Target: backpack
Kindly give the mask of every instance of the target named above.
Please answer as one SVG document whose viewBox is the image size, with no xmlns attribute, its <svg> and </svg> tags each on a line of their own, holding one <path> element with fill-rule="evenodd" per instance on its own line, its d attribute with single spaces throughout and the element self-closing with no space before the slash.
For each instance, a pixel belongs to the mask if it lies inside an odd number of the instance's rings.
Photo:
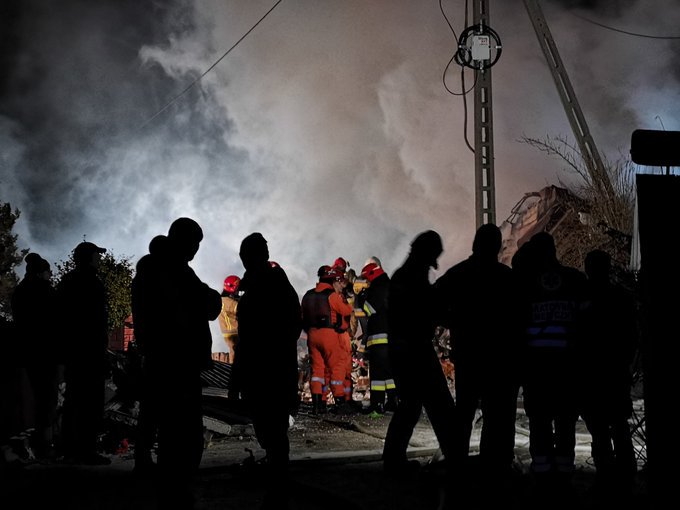
<svg viewBox="0 0 680 510">
<path fill-rule="evenodd" d="M 307 331 L 311 328 L 336 328 L 332 322 L 331 311 L 329 302 L 329 298 L 334 289 L 325 289 L 317 293 L 315 289 L 311 289 L 304 294 L 301 302 L 303 330 Z"/>
</svg>

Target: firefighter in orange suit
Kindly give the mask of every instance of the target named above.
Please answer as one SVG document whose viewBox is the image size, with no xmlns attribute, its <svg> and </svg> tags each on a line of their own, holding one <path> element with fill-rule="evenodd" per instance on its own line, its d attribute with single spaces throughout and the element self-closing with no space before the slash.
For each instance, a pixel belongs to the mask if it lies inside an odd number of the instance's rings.
<svg viewBox="0 0 680 510">
<path fill-rule="evenodd" d="M 235 275 L 230 275 L 225 278 L 223 285 L 223 292 L 221 293 L 222 307 L 219 317 L 219 326 L 224 340 L 228 348 L 229 352 L 228 363 L 233 364 L 234 360 L 235 346 L 238 340 L 238 323 L 236 317 L 236 313 L 238 302 L 238 289 L 240 282 L 240 278 Z"/>
<path fill-rule="evenodd" d="M 352 308 L 352 312 L 350 316 L 345 318 L 347 323 L 342 327 L 343 331 L 339 333 L 340 341 L 344 358 L 342 363 L 344 371 L 344 402 L 349 404 L 353 402 L 352 395 L 353 391 L 352 378 L 353 359 L 352 346 L 352 339 L 356 326 L 356 321 L 354 317 L 354 304 L 355 298 L 353 286 L 353 282 L 356 277 L 355 272 L 350 267 L 350 263 L 341 257 L 337 257 L 332 267 L 343 274 L 343 287 L 342 292 L 348 303 Z"/>
<path fill-rule="evenodd" d="M 328 266 L 322 266 L 318 271 L 319 280 L 314 289 L 307 291 L 302 299 L 303 329 L 307 332 L 309 353 L 311 365 L 311 378 L 310 385 L 314 413 L 318 414 L 324 412 L 323 393 L 327 375 L 330 374 L 330 386 L 336 404 L 344 403 L 344 356 L 339 336 L 344 326 L 346 330 L 352 309 L 342 294 L 344 275 Z"/>
</svg>

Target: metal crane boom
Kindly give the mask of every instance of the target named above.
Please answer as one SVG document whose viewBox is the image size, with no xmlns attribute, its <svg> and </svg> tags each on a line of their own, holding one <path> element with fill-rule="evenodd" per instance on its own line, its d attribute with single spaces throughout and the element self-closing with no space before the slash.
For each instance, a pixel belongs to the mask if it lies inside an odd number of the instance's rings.
<svg viewBox="0 0 680 510">
<path fill-rule="evenodd" d="M 584 162 L 594 185 L 598 191 L 608 197 L 614 197 L 612 185 L 590 132 L 577 99 L 542 11 L 537 0 L 523 0 L 549 67 L 566 114 L 577 142 Z"/>
</svg>

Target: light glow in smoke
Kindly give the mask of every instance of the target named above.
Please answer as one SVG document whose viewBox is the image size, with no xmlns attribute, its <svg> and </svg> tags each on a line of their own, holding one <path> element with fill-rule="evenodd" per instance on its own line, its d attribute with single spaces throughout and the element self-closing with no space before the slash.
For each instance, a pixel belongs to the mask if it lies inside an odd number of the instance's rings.
<svg viewBox="0 0 680 510">
<path fill-rule="evenodd" d="M 20 244 L 56 263 L 84 237 L 136 262 L 153 236 L 165 232 L 174 218 L 189 215 L 201 224 L 206 235 L 193 265 L 200 277 L 219 290 L 226 274 L 243 274 L 237 251 L 242 237 L 259 230 L 268 239 L 272 258 L 283 266 L 300 294 L 313 285 L 317 267 L 343 255 L 357 271 L 370 254 L 379 256 L 389 274 L 404 260 L 412 237 L 425 229 L 436 229 L 446 241 L 439 272 L 468 255 L 474 230 L 474 158 L 463 140 L 463 101 L 445 91 L 440 76 L 456 44 L 435 0 L 418 2 L 406 0 L 283 1 L 233 52 L 167 110 L 145 125 L 146 121 L 205 70 L 273 5 L 274 0 L 174 2 L 102 1 L 98 2 L 11 0 L 5 9 L 0 114 L 0 199 L 22 210 L 17 229 Z M 570 14 L 575 13 L 630 31 L 675 35 L 680 19 L 675 0 L 545 1 L 541 3 L 595 140 L 604 155 L 614 158 L 628 151 L 631 132 L 638 129 L 679 129 L 679 41 L 642 39 L 603 30 Z M 499 224 L 523 194 L 566 178 L 560 163 L 517 141 L 522 136 L 562 135 L 573 138 L 522 0 L 490 1 L 490 23 L 503 40 L 503 55 L 492 71 L 497 214 Z M 463 29 L 464 1 L 443 3 L 457 33 Z M 473 144 L 473 94 L 468 95 L 469 138 Z M 459 67 L 453 66 L 446 82 L 459 91 Z"/>
</svg>

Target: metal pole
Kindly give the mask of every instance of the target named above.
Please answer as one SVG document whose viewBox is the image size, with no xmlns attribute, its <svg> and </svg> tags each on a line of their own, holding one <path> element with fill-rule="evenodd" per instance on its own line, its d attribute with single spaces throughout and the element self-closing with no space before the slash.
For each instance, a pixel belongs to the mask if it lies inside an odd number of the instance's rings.
<svg viewBox="0 0 680 510">
<path fill-rule="evenodd" d="M 476 216 L 476 228 L 487 223 L 496 223 L 495 188 L 493 142 L 492 93 L 491 67 L 483 70 L 476 70 L 477 76 L 474 93 L 475 117 L 475 194 Z M 489 27 L 489 0 L 473 0 L 473 21 L 475 25 L 483 24 Z"/>
</svg>

